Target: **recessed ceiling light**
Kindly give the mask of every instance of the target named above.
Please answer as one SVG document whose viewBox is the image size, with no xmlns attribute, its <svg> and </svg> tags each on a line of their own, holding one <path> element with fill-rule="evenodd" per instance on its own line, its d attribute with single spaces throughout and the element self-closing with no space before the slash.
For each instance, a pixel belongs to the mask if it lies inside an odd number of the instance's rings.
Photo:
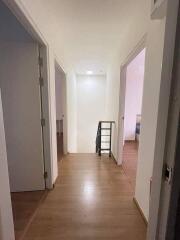
<svg viewBox="0 0 180 240">
<path fill-rule="evenodd" d="M 89 70 L 85 73 L 88 75 L 92 75 L 93 73 L 93 71 Z"/>
</svg>

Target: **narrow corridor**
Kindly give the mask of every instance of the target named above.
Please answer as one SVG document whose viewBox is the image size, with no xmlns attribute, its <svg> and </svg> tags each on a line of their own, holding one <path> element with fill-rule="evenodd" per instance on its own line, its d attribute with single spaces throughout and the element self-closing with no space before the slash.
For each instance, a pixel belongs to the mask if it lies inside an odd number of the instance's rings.
<svg viewBox="0 0 180 240">
<path fill-rule="evenodd" d="M 65 157 L 59 164 L 60 175 L 56 183 L 55 189 L 49 193 L 39 209 L 26 235 L 25 240 L 86 240 L 96 240 L 100 239 L 109 240 L 145 240 L 146 226 L 133 201 L 133 189 L 121 168 L 116 165 L 113 160 L 106 157 L 99 157 L 93 154 L 72 154 Z"/>
</svg>

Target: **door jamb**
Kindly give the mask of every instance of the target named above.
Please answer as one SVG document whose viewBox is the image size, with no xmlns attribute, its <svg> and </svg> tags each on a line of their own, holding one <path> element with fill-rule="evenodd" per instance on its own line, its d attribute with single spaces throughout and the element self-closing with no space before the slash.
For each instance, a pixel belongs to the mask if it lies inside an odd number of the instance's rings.
<svg viewBox="0 0 180 240">
<path fill-rule="evenodd" d="M 167 240 L 168 239 L 174 238 L 173 234 L 175 233 L 174 229 L 176 218 L 177 205 L 179 192 L 179 181 L 180 165 L 178 157 L 180 152 L 178 146 L 180 142 L 180 124 L 179 126 L 180 120 L 180 97 L 179 93 L 180 87 L 180 82 L 179 78 L 180 72 L 179 58 L 180 54 L 180 43 L 179 45 L 180 35 L 178 29 L 179 29 L 180 23 L 179 17 L 180 15 L 180 7 L 179 5 L 178 15 L 177 19 L 178 19 L 176 32 L 173 65 L 172 71 L 170 92 L 168 113 L 167 120 L 167 125 L 165 141 L 164 159 L 164 163 L 163 172 L 167 165 L 172 171 L 172 179 L 167 182 L 165 180 L 165 174 L 162 175 L 162 184 L 160 198 L 160 204 L 158 218 L 157 234 L 157 238 L 160 238 L 166 236 Z"/>
<path fill-rule="evenodd" d="M 63 115 L 64 113 L 63 120 L 63 152 L 66 156 L 67 152 L 67 89 L 66 89 L 67 87 L 66 74 L 60 65 L 58 61 L 57 57 L 55 57 L 55 67 L 57 66 L 59 69 L 59 71 L 63 72 L 64 76 L 63 83 L 63 94 L 64 92 L 63 99 Z M 56 106 L 57 108 L 57 104 L 56 102 Z"/>
<path fill-rule="evenodd" d="M 162 63 L 161 75 L 161 79 L 159 97 L 159 101 L 157 121 L 157 125 L 156 134 L 154 155 L 153 164 L 153 175 L 152 179 L 150 200 L 149 213 L 149 222 L 147 232 L 147 240 L 156 239 L 161 239 L 157 236 L 158 232 L 158 228 L 159 216 L 161 191 L 164 160 L 165 146 L 166 134 L 168 119 L 169 106 L 170 94 L 172 79 L 172 73 L 174 61 L 174 56 L 176 33 L 178 12 L 179 0 L 169 1 L 167 3 L 166 19 L 165 26 L 165 30 L 163 47 L 164 47 Z"/>
<path fill-rule="evenodd" d="M 126 70 L 129 63 L 146 47 L 146 42 L 147 34 L 145 34 L 136 46 L 133 51 L 129 54 L 120 67 L 120 81 L 119 100 L 119 104 L 118 123 L 118 132 L 117 153 L 118 159 L 117 163 L 118 165 L 122 165 L 122 161 L 123 143 L 123 137 L 122 135 L 123 127 L 121 127 L 122 123 L 121 121 L 124 120 L 125 104 L 123 106 L 122 102 L 125 103 L 126 82 Z M 123 98 L 123 102 L 122 100 Z"/>
</svg>

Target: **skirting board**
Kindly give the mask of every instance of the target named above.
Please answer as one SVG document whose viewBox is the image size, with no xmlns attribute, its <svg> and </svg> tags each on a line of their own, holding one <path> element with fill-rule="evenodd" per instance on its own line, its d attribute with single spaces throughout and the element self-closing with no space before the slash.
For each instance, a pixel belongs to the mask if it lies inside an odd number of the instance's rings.
<svg viewBox="0 0 180 240">
<path fill-rule="evenodd" d="M 134 196 L 133 200 L 139 211 L 146 225 L 148 225 L 148 222 L 144 214 L 137 201 L 135 197 Z"/>
<path fill-rule="evenodd" d="M 112 152 L 111 153 L 111 157 L 116 164 L 118 164 L 117 161 Z"/>
</svg>

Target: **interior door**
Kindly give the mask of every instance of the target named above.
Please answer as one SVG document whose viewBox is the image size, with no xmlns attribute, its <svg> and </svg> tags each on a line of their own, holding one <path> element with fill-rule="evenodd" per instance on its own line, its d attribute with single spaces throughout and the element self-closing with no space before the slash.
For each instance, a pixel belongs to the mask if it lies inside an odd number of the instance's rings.
<svg viewBox="0 0 180 240">
<path fill-rule="evenodd" d="M 39 77 L 38 54 L 38 45 L 33 42 L 8 42 L 0 44 L 1 59 L 0 64 L 0 84 L 2 92 L 2 100 L 4 116 L 5 131 L 7 148 L 8 166 L 9 170 L 10 186 L 12 192 L 41 190 L 45 189 L 44 172 L 43 147 L 41 119 L 41 103 L 40 96 Z"/>
<path fill-rule="evenodd" d="M 10 194 L 9 180 L 8 171 L 7 156 L 5 138 L 4 126 L 3 115 L 2 107 L 1 94 L 1 90 L 0 93 L 0 150 L 1 148 L 0 155 L 0 187 L 1 191 L 0 198 L 0 238 L 1 240 L 5 240 L 9 239 L 14 240 L 14 226 L 13 221 L 12 208 Z"/>
<path fill-rule="evenodd" d="M 179 62 L 180 56 L 180 35 L 179 31 L 177 31 L 175 52 L 174 61 L 173 73 L 172 78 L 172 83 L 170 100 L 170 104 L 168 118 L 168 125 L 167 129 L 166 140 L 164 164 L 164 168 L 162 185 L 160 202 L 159 221 L 158 226 L 157 239 L 163 239 L 174 240 L 175 227 L 176 223 L 176 214 L 178 205 L 180 186 L 180 163 L 179 158 L 180 128 L 179 129 L 180 121 L 179 115 L 180 111 L 180 60 Z M 180 26 L 180 18 L 178 21 L 177 30 Z"/>
</svg>

